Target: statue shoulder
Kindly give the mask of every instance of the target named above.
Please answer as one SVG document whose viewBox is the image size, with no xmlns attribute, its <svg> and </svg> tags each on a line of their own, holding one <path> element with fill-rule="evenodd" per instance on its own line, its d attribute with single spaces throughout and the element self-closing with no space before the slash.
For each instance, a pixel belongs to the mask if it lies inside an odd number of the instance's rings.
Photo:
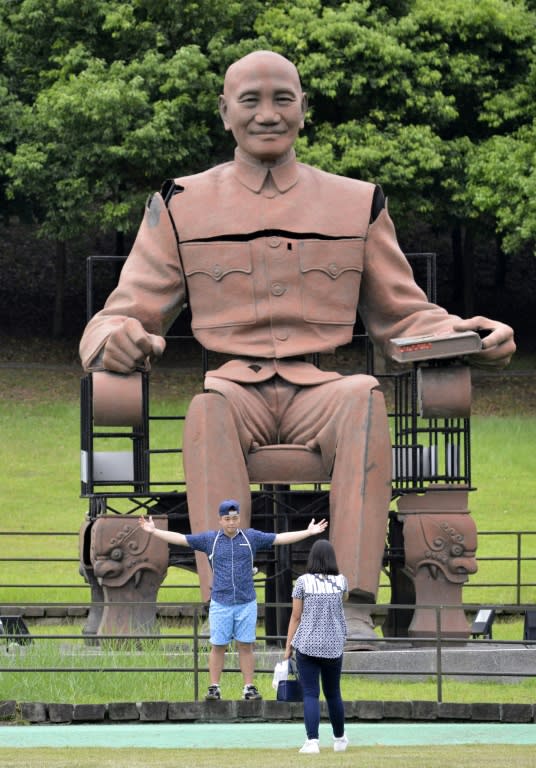
<svg viewBox="0 0 536 768">
<path fill-rule="evenodd" d="M 165 180 L 162 185 L 161 189 L 161 193 L 164 199 L 167 203 L 171 197 L 178 192 L 189 190 L 205 189 L 212 186 L 220 182 L 226 176 L 233 164 L 232 162 L 226 162 L 197 173 Z"/>
<path fill-rule="evenodd" d="M 367 196 L 372 200 L 376 188 L 376 184 L 363 180 L 340 175 L 325 171 L 319 168 L 302 163 L 298 163 L 301 175 L 310 178 L 311 182 L 321 187 L 335 188 L 340 192 L 341 190 L 346 191 L 350 194 L 357 194 Z"/>
</svg>

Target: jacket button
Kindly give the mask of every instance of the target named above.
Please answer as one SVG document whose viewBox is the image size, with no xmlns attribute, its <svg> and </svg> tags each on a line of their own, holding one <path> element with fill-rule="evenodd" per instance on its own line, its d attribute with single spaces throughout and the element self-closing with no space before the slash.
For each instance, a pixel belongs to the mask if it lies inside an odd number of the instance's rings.
<svg viewBox="0 0 536 768">
<path fill-rule="evenodd" d="M 284 286 L 279 283 L 273 283 L 272 286 L 271 291 L 274 296 L 280 296 L 285 293 L 286 289 Z"/>
<path fill-rule="evenodd" d="M 212 272 L 215 277 L 219 277 L 221 276 L 223 271 L 221 266 L 217 265 L 215 265 L 212 270 Z"/>
<path fill-rule="evenodd" d="M 276 248 L 280 246 L 281 242 L 280 238 L 272 236 L 273 237 L 268 238 L 268 243 L 271 248 Z"/>
<path fill-rule="evenodd" d="M 337 264 L 335 263 L 331 263 L 329 266 L 329 272 L 333 275 L 337 275 L 339 270 Z"/>
</svg>

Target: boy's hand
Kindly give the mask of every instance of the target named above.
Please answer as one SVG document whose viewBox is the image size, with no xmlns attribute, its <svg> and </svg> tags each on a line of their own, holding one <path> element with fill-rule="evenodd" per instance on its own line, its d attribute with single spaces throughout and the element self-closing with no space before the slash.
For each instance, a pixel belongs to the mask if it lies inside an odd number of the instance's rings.
<svg viewBox="0 0 536 768">
<path fill-rule="evenodd" d="M 150 533 L 154 531 L 156 527 L 154 521 L 150 515 L 147 520 L 144 517 L 140 517 L 138 520 L 140 526 L 145 532 Z"/>
<path fill-rule="evenodd" d="M 327 520 L 323 519 L 316 524 L 314 517 L 309 524 L 308 529 L 310 535 L 317 535 L 323 532 L 327 528 L 328 524 Z"/>
</svg>

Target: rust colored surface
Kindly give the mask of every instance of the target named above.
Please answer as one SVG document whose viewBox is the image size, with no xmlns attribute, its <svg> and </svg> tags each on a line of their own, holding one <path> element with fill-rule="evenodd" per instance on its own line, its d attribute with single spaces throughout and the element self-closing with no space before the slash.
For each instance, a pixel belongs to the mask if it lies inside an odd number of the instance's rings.
<svg viewBox="0 0 536 768">
<path fill-rule="evenodd" d="M 331 478 L 330 533 L 342 569 L 353 588 L 373 600 L 376 594 L 384 546 L 391 477 L 391 447 L 383 399 L 369 376 L 341 377 L 338 373 L 319 369 L 302 358 L 311 353 L 330 352 L 350 341 L 357 313 L 378 350 L 386 352 L 391 338 L 485 328 L 491 331 L 478 358 L 488 364 L 503 365 L 515 350 L 511 328 L 479 316 L 465 321 L 427 300 L 398 244 L 382 190 L 370 182 L 336 176 L 296 161 L 293 144 L 303 124 L 308 102 L 293 63 L 272 52 L 255 52 L 232 64 L 227 73 L 219 103 L 224 126 L 236 140 L 234 159 L 194 175 L 175 178 L 149 199 L 136 239 L 116 287 L 101 310 L 88 323 L 79 348 L 84 369 L 128 373 L 157 359 L 166 347 L 163 338 L 187 300 L 192 311 L 192 333 L 207 349 L 227 354 L 233 360 L 206 376 L 207 394 L 194 398 L 185 426 L 184 459 L 191 527 L 195 531 L 212 527 L 221 498 L 239 498 L 246 520 L 249 508 L 248 454 L 273 443 L 298 444 L 316 452 Z M 199 563 L 203 593 L 207 595 L 209 574 Z M 424 407 L 431 410 L 430 399 L 425 385 Z"/>
</svg>

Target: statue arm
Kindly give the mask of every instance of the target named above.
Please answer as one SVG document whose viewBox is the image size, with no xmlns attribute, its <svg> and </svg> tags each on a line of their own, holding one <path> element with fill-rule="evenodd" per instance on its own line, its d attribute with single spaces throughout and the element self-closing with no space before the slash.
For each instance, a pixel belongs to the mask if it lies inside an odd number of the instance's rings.
<svg viewBox="0 0 536 768">
<path fill-rule="evenodd" d="M 168 211 L 160 194 L 154 194 L 146 205 L 145 214 L 132 249 L 123 267 L 118 284 L 107 300 L 105 306 L 87 324 L 80 343 L 80 354 L 83 367 L 87 371 L 105 368 L 126 374 L 138 367 L 148 367 L 150 359 L 161 355 L 165 346 L 163 336 L 182 309 L 185 297 L 185 282 L 180 263 L 177 241 Z"/>
<path fill-rule="evenodd" d="M 428 300 L 426 295 L 414 280 L 412 269 L 398 244 L 394 227 L 386 206 L 377 213 L 369 228 L 359 302 L 359 311 L 366 328 L 374 344 L 387 356 L 389 340 L 396 337 L 451 333 L 467 330 L 482 330 L 490 332 L 484 337 L 482 350 L 470 356 L 470 361 L 476 365 L 506 366 L 515 350 L 512 328 L 503 323 L 479 316 L 464 320 Z"/>
</svg>

